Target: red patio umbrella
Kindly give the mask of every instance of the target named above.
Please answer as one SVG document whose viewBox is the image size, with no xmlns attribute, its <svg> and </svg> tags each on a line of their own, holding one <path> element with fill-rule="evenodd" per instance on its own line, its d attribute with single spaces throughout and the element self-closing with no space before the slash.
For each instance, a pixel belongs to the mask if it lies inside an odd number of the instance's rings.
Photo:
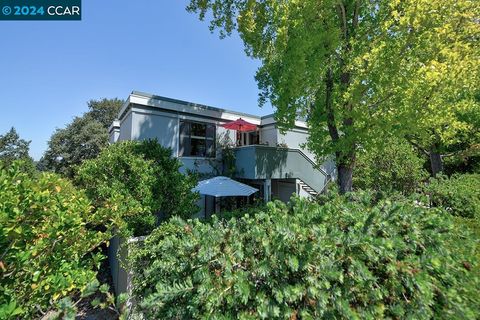
<svg viewBox="0 0 480 320">
<path fill-rule="evenodd" d="M 234 130 L 242 132 L 255 131 L 257 128 L 257 126 L 244 120 L 240 118 L 236 120 L 225 124 L 221 126 L 227 129 Z"/>
</svg>

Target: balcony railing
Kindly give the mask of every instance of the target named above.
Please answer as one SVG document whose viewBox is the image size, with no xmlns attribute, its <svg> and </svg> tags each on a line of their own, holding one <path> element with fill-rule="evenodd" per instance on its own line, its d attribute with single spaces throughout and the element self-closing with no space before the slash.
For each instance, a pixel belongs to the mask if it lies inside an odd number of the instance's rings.
<svg viewBox="0 0 480 320">
<path fill-rule="evenodd" d="M 235 148 L 236 162 L 236 174 L 237 178 L 252 179 L 285 179 L 292 178 L 299 179 L 318 192 L 322 192 L 327 182 L 328 174 L 318 166 L 306 155 L 300 149 L 295 149 L 276 147 L 272 147 L 261 145 L 250 145 Z"/>
</svg>

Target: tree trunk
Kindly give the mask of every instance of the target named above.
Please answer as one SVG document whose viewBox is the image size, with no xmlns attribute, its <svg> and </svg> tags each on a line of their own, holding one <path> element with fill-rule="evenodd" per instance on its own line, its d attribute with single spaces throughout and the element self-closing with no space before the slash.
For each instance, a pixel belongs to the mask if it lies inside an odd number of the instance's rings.
<svg viewBox="0 0 480 320">
<path fill-rule="evenodd" d="M 355 162 L 355 158 L 356 152 L 354 143 L 352 143 L 349 150 L 343 151 L 336 151 L 335 156 L 337 165 L 339 190 L 341 194 L 352 191 L 352 184 L 353 170 Z M 330 136 L 332 140 L 335 144 L 338 144 L 340 139 L 339 131 L 337 126 L 333 104 L 334 77 L 332 70 L 328 69 L 326 76 L 326 86 L 325 105 L 327 120 L 327 124 Z M 342 73 L 341 78 L 342 85 L 347 89 L 350 79 L 350 73 Z M 345 127 L 349 127 L 353 126 L 353 118 L 347 118 L 343 120 L 343 124 Z M 352 107 L 349 103 L 344 107 L 351 112 Z"/>
<path fill-rule="evenodd" d="M 339 164 L 338 167 L 338 182 L 340 194 L 344 194 L 347 192 L 351 192 L 352 190 L 353 165 L 351 164 Z"/>
<path fill-rule="evenodd" d="M 429 154 L 431 167 L 431 172 L 434 177 L 439 173 L 443 171 L 443 164 L 441 155 L 437 150 L 436 152 L 436 148 L 432 148 Z"/>
</svg>

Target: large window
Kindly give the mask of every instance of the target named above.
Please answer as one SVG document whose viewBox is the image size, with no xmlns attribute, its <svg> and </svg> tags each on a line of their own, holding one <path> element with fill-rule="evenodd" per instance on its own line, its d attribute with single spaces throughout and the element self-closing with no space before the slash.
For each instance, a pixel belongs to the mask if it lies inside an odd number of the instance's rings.
<svg viewBox="0 0 480 320">
<path fill-rule="evenodd" d="M 215 125 L 203 123 L 187 121 L 182 120 L 180 123 L 180 135 L 179 156 L 184 157 L 208 157 L 212 158 L 215 157 Z"/>
</svg>

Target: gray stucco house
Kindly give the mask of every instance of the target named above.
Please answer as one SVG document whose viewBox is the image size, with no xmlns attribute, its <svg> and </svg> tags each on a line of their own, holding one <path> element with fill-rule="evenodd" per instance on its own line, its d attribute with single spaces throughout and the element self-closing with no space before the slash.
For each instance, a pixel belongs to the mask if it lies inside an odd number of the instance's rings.
<svg viewBox="0 0 480 320">
<path fill-rule="evenodd" d="M 267 115 L 262 117 L 178 100 L 134 91 L 128 97 L 119 114 L 118 118 L 109 129 L 111 143 L 123 140 L 138 140 L 156 138 L 161 145 L 171 148 L 174 156 L 179 158 L 183 165 L 182 170 L 193 170 L 205 176 L 221 175 L 222 167 L 222 144 L 240 142 L 241 146 L 233 148 L 235 159 L 235 178 L 260 190 L 260 196 L 266 200 L 275 199 L 286 201 L 295 193 L 307 197 L 314 196 L 323 191 L 329 179 L 335 176 L 335 167 L 332 161 L 316 165 L 313 154 L 302 147 L 308 136 L 308 127 L 304 121 L 297 120 L 293 129 L 283 134 L 278 129 L 273 115 Z M 239 118 L 257 125 L 257 131 L 240 133 L 236 131 L 224 129 L 221 125 Z M 213 205 L 203 199 L 198 202 L 203 214 L 210 210 Z"/>
</svg>

